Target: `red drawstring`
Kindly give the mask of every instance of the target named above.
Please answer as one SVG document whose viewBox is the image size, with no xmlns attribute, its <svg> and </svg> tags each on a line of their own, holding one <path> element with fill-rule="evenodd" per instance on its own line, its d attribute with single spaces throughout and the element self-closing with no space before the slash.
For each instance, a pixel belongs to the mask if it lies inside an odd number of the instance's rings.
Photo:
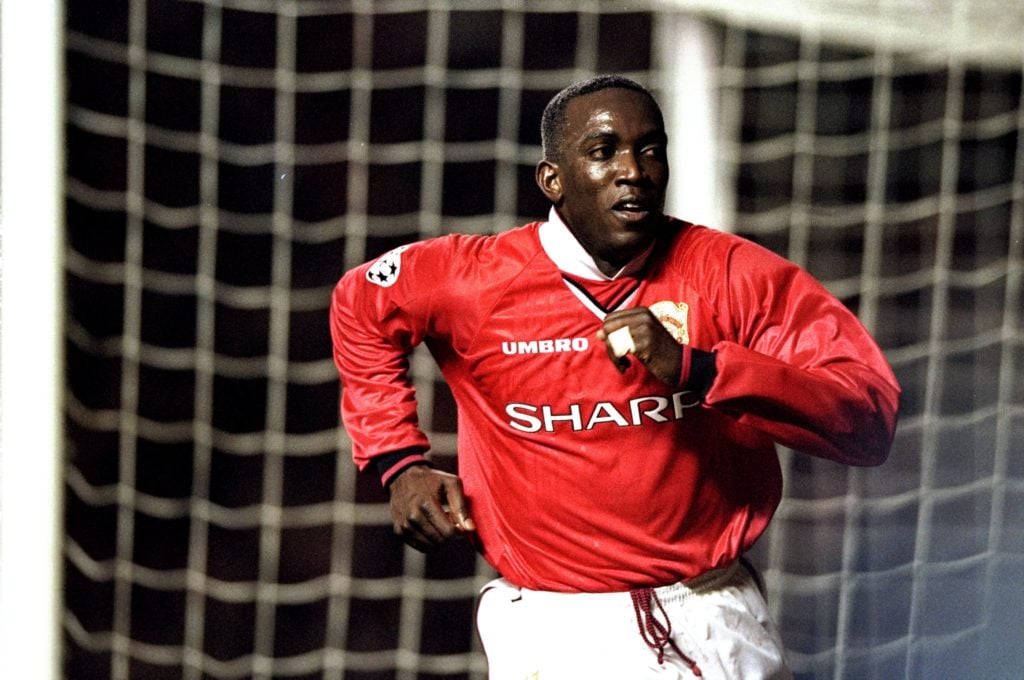
<svg viewBox="0 0 1024 680">
<path fill-rule="evenodd" d="M 690 668 L 694 676 L 702 678 L 702 674 L 695 661 L 682 652 L 671 636 L 671 622 L 661 602 L 653 588 L 647 587 L 630 591 L 640 633 L 646 644 L 657 653 L 659 666 L 664 663 L 665 645 L 668 644 Z M 667 626 L 657 619 L 652 610 L 651 604 L 652 600 L 666 621 Z"/>
</svg>

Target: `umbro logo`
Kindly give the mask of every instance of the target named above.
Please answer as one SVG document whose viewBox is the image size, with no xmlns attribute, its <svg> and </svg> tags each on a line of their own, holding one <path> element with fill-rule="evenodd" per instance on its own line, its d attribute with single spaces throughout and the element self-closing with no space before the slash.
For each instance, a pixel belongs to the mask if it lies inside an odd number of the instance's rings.
<svg viewBox="0 0 1024 680">
<path fill-rule="evenodd" d="M 402 245 L 384 254 L 370 266 L 366 273 L 366 279 L 370 282 L 382 287 L 389 287 L 397 281 L 401 270 L 401 253 L 407 249 L 410 245 Z"/>
<path fill-rule="evenodd" d="M 505 355 L 528 354 L 543 354 L 569 352 L 583 352 L 589 349 L 589 340 L 584 337 L 568 338 L 546 339 L 523 341 L 503 341 L 501 345 L 502 351 Z"/>
</svg>

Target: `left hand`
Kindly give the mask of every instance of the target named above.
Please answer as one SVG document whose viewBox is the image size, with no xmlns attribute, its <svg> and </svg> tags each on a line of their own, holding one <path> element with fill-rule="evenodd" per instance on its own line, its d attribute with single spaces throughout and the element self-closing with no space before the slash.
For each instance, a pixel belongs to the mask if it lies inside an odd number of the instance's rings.
<svg viewBox="0 0 1024 680">
<path fill-rule="evenodd" d="M 597 333 L 597 340 L 605 343 L 608 355 L 620 373 L 625 371 L 629 364 L 628 356 L 616 357 L 607 338 L 610 333 L 622 327 L 628 327 L 633 340 L 634 351 L 630 353 L 656 377 L 663 382 L 673 387 L 678 384 L 682 364 L 681 347 L 646 306 L 615 311 L 605 317 L 602 328 Z"/>
</svg>

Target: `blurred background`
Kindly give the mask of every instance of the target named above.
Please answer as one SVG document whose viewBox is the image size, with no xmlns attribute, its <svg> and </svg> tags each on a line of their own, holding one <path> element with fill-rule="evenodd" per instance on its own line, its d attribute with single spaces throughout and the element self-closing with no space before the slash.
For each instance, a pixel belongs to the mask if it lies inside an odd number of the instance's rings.
<svg viewBox="0 0 1024 680">
<path fill-rule="evenodd" d="M 59 428 L 54 451 L 2 451 L 6 461 L 54 457 L 59 492 L 47 502 L 56 514 L 59 675 L 74 679 L 166 679 L 483 680 L 487 668 L 472 626 L 476 591 L 494 575 L 464 543 L 426 556 L 404 548 L 392 535 L 385 496 L 374 479 L 356 473 L 338 417 L 338 389 L 326 319 L 331 288 L 344 271 L 403 243 L 450 232 L 494 233 L 545 216 L 548 208 L 533 181 L 542 106 L 573 80 L 612 71 L 652 87 L 667 114 L 673 165 L 669 212 L 746 236 L 803 265 L 855 311 L 882 344 L 904 389 L 899 430 L 889 462 L 877 469 L 854 469 L 782 450 L 787 491 L 772 528 L 749 557 L 762 569 L 797 678 L 1019 678 L 1024 662 L 1024 65 L 1024 2 L 983 0 L 710 1 L 649 2 L 466 0 L 64 0 L 56 36 L 65 80 L 60 82 L 59 273 Z M 415 355 L 413 372 L 435 462 L 454 471 L 456 418 L 450 394 L 426 354 Z"/>
</svg>

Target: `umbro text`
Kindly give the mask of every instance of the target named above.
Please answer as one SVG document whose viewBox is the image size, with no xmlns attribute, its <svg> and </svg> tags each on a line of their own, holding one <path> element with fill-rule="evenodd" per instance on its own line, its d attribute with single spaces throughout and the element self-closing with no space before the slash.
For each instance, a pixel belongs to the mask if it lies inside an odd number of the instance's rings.
<svg viewBox="0 0 1024 680">
<path fill-rule="evenodd" d="M 519 341 L 502 341 L 502 352 L 507 355 L 526 354 L 538 354 L 568 352 L 583 352 L 589 348 L 589 340 L 584 337 L 566 338 Z"/>
</svg>

